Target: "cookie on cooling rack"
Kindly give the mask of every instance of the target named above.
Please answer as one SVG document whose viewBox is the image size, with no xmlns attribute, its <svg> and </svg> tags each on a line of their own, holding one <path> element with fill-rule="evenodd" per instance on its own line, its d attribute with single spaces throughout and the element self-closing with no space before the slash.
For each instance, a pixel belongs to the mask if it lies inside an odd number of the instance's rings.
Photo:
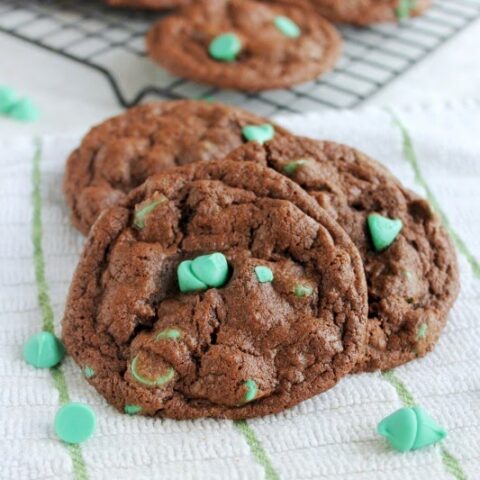
<svg viewBox="0 0 480 480">
<path fill-rule="evenodd" d="M 369 296 L 368 345 L 365 355 L 356 367 L 356 371 L 369 371 L 377 369 L 389 369 L 424 355 L 434 347 L 446 322 L 447 316 L 459 292 L 459 279 L 455 252 L 449 237 L 428 202 L 402 186 L 386 168 L 355 149 L 330 142 L 320 142 L 300 137 L 276 138 L 262 145 L 249 144 L 241 147 L 230 155 L 230 159 L 253 161 L 266 165 L 291 178 L 313 196 L 317 201 L 345 230 L 359 250 L 364 264 Z"/>
<path fill-rule="evenodd" d="M 313 199 L 295 183 L 271 169 L 249 162 L 214 161 L 199 162 L 151 177 L 130 195 L 127 201 L 104 212 L 92 228 L 73 279 L 63 321 L 63 337 L 67 350 L 83 369 L 88 380 L 109 402 L 121 411 L 181 419 L 205 416 L 240 419 L 279 412 L 331 387 L 354 366 L 365 346 L 367 313 L 366 285 L 360 255 L 347 235 Z"/>
<path fill-rule="evenodd" d="M 322 15 L 333 22 L 348 23 L 358 25 L 366 25 L 381 22 L 387 22 L 396 21 L 420 15 L 431 6 L 432 0 L 351 0 L 347 1 L 343 0 L 305 0 L 309 3 Z"/>
<path fill-rule="evenodd" d="M 167 9 L 171 8 L 178 7 L 192 3 L 192 0 L 106 0 L 107 4 L 114 7 L 122 7 L 135 8 L 157 10 Z"/>
<path fill-rule="evenodd" d="M 95 127 L 85 136 L 80 145 L 68 158 L 64 180 L 64 192 L 71 214 L 72 222 L 82 233 L 87 234 L 91 226 L 103 209 L 119 202 L 130 190 L 139 185 L 149 176 L 171 167 L 203 160 L 221 159 L 234 149 L 250 139 L 268 139 L 272 134 L 283 135 L 288 133 L 279 127 L 268 124 L 267 120 L 237 108 L 203 101 L 183 100 L 177 101 L 159 102 L 138 106 Z"/>
<path fill-rule="evenodd" d="M 309 8 L 286 2 L 277 2 L 250 0 L 203 0 L 157 22 L 148 33 L 147 44 L 150 57 L 172 73 L 191 80 L 226 88 L 254 91 L 287 87 L 314 79 L 333 67 L 340 53 L 341 39 L 335 28 Z"/>
</svg>

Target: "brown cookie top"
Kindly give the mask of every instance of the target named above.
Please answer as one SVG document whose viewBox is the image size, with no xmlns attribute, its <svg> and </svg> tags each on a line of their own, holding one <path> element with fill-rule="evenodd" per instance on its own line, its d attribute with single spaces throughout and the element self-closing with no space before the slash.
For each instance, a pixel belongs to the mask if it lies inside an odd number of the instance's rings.
<svg viewBox="0 0 480 480">
<path fill-rule="evenodd" d="M 130 195 L 127 201 L 104 212 L 92 228 L 71 286 L 63 322 L 63 338 L 68 351 L 83 369 L 89 382 L 116 408 L 128 412 L 182 419 L 205 416 L 233 418 L 245 418 L 278 412 L 329 388 L 353 368 L 365 346 L 367 303 L 365 279 L 359 254 L 346 234 L 315 201 L 293 182 L 272 170 L 250 162 L 213 161 L 196 163 L 151 177 Z M 220 283 L 205 275 L 205 263 L 197 258 L 214 253 L 228 261 L 213 272 L 221 276 Z M 180 280 L 195 290 L 182 293 Z"/>
<path fill-rule="evenodd" d="M 153 10 L 160 10 L 172 8 L 190 4 L 193 0 L 106 0 L 107 4 L 114 7 L 122 7 L 137 8 Z"/>
<path fill-rule="evenodd" d="M 309 3 L 322 15 L 334 22 L 347 23 L 359 25 L 366 25 L 379 22 L 391 22 L 419 15 L 431 6 L 432 0 L 351 0 L 347 1 L 343 0 L 305 0 Z"/>
<path fill-rule="evenodd" d="M 208 0 L 201 1 L 157 22 L 150 31 L 147 38 L 148 51 L 151 57 L 168 70 L 179 76 L 220 87 L 254 91 L 287 87 L 313 79 L 331 68 L 340 54 L 341 39 L 335 28 L 308 7 L 280 2 L 244 0 Z"/>
<path fill-rule="evenodd" d="M 275 139 L 262 146 L 253 144 L 241 148 L 229 155 L 229 159 L 253 161 L 266 165 L 288 176 L 310 193 L 325 210 L 343 227 L 359 250 L 364 264 L 369 294 L 369 344 L 365 358 L 359 364 L 356 370 L 388 369 L 424 355 L 434 347 L 445 324 L 447 315 L 458 293 L 459 281 L 455 252 L 449 237 L 428 202 L 402 186 L 386 168 L 355 149 L 330 142 L 321 142 L 299 137 L 286 139 Z M 368 224 L 368 216 L 375 213 L 393 219 L 401 220 L 403 227 L 391 245 L 381 251 L 376 251 L 372 242 L 372 232 Z"/>
<path fill-rule="evenodd" d="M 102 210 L 117 203 L 149 176 L 175 166 L 201 161 L 221 159 L 246 140 L 242 132 L 244 126 L 264 124 L 267 120 L 240 109 L 201 101 L 183 100 L 150 103 L 133 108 L 94 127 L 83 139 L 80 145 L 70 156 L 67 162 L 64 180 L 64 192 L 73 223 L 82 233 L 86 234 Z M 276 134 L 286 134 L 285 130 L 275 126 Z"/>
</svg>

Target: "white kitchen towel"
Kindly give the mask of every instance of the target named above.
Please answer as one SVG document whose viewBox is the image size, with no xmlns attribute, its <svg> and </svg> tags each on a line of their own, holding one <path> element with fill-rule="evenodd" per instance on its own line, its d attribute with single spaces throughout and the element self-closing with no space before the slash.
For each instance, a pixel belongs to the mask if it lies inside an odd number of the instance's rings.
<svg viewBox="0 0 480 480">
<path fill-rule="evenodd" d="M 180 422 L 122 415 L 113 410 L 83 379 L 79 368 L 68 357 L 57 370 L 38 370 L 23 363 L 21 347 L 29 336 L 52 323 L 58 335 L 68 286 L 84 239 L 71 227 L 60 189 L 65 157 L 78 142 L 78 137 L 60 137 L 11 139 L 0 142 L 0 478 L 10 480 L 31 479 L 249 479 L 389 479 L 480 479 L 480 261 L 480 105 L 474 101 L 461 104 L 397 111 L 395 120 L 391 112 L 376 110 L 283 117 L 278 120 L 297 133 L 351 144 L 383 162 L 409 187 L 430 198 L 456 242 L 461 272 L 462 291 L 434 353 L 390 372 L 349 376 L 333 389 L 283 413 L 246 422 L 206 420 Z M 375 433 L 377 423 L 386 415 L 412 401 L 421 405 L 449 432 L 442 444 L 409 453 L 392 452 L 385 440 Z M 52 427 L 54 415 L 61 404 L 69 400 L 89 403 L 97 412 L 98 426 L 95 435 L 83 444 L 70 448 L 56 438 Z"/>
</svg>

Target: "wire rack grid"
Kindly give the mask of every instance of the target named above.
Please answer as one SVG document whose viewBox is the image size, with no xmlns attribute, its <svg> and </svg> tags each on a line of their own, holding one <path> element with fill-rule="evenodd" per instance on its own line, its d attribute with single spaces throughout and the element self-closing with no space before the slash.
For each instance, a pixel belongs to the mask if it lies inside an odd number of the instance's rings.
<svg viewBox="0 0 480 480">
<path fill-rule="evenodd" d="M 270 91 L 254 94 L 222 90 L 194 83 L 173 76 L 150 61 L 145 54 L 144 38 L 149 26 L 162 15 L 150 12 L 114 10 L 95 0 L 0 0 L 0 31 L 91 67 L 106 77 L 121 105 L 129 108 L 148 96 L 172 99 L 179 98 L 211 98 L 216 101 L 237 105 L 266 116 L 285 111 L 295 112 L 333 108 L 351 108 L 360 104 L 480 17 L 480 2 L 472 0 L 437 0 L 425 15 L 395 25 L 380 24 L 368 28 L 340 27 L 344 40 L 344 49 L 340 61 L 332 72 L 314 81 L 288 89 Z"/>
</svg>

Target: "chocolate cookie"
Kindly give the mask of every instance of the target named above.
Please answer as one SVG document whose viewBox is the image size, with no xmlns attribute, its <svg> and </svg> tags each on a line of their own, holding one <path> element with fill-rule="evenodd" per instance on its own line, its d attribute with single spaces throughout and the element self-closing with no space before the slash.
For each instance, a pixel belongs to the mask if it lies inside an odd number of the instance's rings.
<svg viewBox="0 0 480 480">
<path fill-rule="evenodd" d="M 198 2 L 156 23 L 148 33 L 147 44 L 150 56 L 168 70 L 179 76 L 220 87 L 254 91 L 287 87 L 313 79 L 331 68 L 340 54 L 341 39 L 334 27 L 310 9 L 303 6 L 280 2 L 244 0 L 208 0 Z"/>
<path fill-rule="evenodd" d="M 247 145 L 232 153 L 230 159 L 254 161 L 273 168 L 294 180 L 313 196 L 322 207 L 344 228 L 359 250 L 364 263 L 369 295 L 369 344 L 365 357 L 357 366 L 358 371 L 391 368 L 422 356 L 433 349 L 446 322 L 447 315 L 455 300 L 459 290 L 459 282 L 455 251 L 447 234 L 428 202 L 402 186 L 387 169 L 353 148 L 329 142 L 318 142 L 309 139 L 292 137 L 288 139 L 275 139 L 263 145 Z"/>
<path fill-rule="evenodd" d="M 102 210 L 119 202 L 135 187 L 141 184 L 149 176 L 171 167 L 203 160 L 221 159 L 231 151 L 246 141 L 245 128 L 250 125 L 263 125 L 268 135 L 267 120 L 237 108 L 193 100 L 150 103 L 133 108 L 125 113 L 110 119 L 95 127 L 85 136 L 80 145 L 70 156 L 67 163 L 64 181 L 64 193 L 71 212 L 72 223 L 85 235 Z M 286 134 L 285 130 L 275 126 L 276 134 Z"/>
<path fill-rule="evenodd" d="M 278 412 L 331 387 L 354 366 L 365 346 L 367 311 L 366 283 L 359 254 L 347 235 L 312 198 L 293 182 L 272 170 L 250 162 L 213 161 L 196 163 L 151 177 L 130 195 L 126 202 L 105 211 L 93 226 L 72 282 L 63 323 L 63 338 L 68 351 L 82 368 L 89 382 L 116 408 L 125 412 L 181 419 L 205 416 L 239 419 Z"/>
<path fill-rule="evenodd" d="M 366 25 L 379 22 L 388 22 L 395 21 L 419 15 L 431 6 L 432 0 L 351 0 L 347 1 L 343 0 L 306 0 L 322 15 L 334 22 L 347 23 L 359 25 Z"/>
<path fill-rule="evenodd" d="M 115 7 L 124 7 L 145 9 L 152 10 L 162 10 L 185 5 L 190 4 L 193 0 L 106 0 L 108 5 Z"/>
</svg>

